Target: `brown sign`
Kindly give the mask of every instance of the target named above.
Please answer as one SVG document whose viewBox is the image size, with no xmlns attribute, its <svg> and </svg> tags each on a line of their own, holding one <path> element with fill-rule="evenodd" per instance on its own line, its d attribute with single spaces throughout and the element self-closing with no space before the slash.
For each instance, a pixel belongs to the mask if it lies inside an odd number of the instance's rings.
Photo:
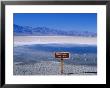
<svg viewBox="0 0 110 88">
<path fill-rule="evenodd" d="M 69 52 L 55 52 L 55 58 L 59 58 L 61 61 L 61 74 L 63 74 L 64 68 L 64 59 L 68 59 L 70 55 Z"/>
<path fill-rule="evenodd" d="M 69 57 L 69 52 L 55 52 L 55 58 L 68 59 Z"/>
</svg>

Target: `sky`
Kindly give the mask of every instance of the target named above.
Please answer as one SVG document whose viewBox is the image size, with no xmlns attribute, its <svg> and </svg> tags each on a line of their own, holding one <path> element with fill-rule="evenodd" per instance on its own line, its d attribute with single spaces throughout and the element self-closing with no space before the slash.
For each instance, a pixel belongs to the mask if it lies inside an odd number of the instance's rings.
<svg viewBox="0 0 110 88">
<path fill-rule="evenodd" d="M 78 31 L 84 31 L 95 32 L 96 34 L 97 30 L 97 14 L 95 13 L 14 13 L 13 16 L 14 20 L 14 24 L 16 24 L 22 26 L 29 26 L 34 28 L 39 27 L 46 27 L 54 29 L 62 30 L 67 31 L 73 31 L 71 30 Z"/>
</svg>

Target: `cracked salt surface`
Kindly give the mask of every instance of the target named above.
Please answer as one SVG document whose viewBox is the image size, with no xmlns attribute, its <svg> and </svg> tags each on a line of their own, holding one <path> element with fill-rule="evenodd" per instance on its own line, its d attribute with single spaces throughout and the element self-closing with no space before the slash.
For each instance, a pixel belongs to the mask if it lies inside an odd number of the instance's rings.
<svg viewBox="0 0 110 88">
<path fill-rule="evenodd" d="M 60 72 L 60 62 L 50 61 L 41 61 L 40 63 L 30 64 L 14 64 L 14 75 L 58 75 L 62 74 Z M 97 67 L 95 66 L 79 65 L 74 65 L 64 64 L 64 74 L 62 75 L 96 75 L 97 73 Z"/>
</svg>

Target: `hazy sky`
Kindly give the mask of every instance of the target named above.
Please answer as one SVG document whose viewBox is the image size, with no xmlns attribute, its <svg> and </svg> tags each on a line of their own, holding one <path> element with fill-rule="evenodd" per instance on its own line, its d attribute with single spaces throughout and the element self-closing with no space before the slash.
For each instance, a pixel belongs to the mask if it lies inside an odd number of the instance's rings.
<svg viewBox="0 0 110 88">
<path fill-rule="evenodd" d="M 68 30 L 83 31 L 96 32 L 97 30 L 97 14 L 95 13 L 14 13 L 14 24 L 16 24 L 22 26 L 29 26 L 34 28 L 35 27 L 47 27 L 60 30 L 66 30 L 64 31 Z"/>
</svg>

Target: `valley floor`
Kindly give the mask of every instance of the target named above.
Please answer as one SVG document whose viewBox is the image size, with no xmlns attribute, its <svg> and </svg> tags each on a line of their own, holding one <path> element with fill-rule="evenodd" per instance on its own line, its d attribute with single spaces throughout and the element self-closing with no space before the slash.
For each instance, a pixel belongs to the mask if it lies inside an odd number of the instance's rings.
<svg viewBox="0 0 110 88">
<path fill-rule="evenodd" d="M 28 64 L 18 63 L 14 62 L 14 75 L 58 75 L 62 74 L 60 72 L 61 69 L 60 68 L 60 62 L 50 61 L 42 61 L 39 63 Z M 96 75 L 97 73 L 97 66 L 93 66 L 81 65 L 74 65 L 64 64 L 64 74 L 62 75 Z"/>
<path fill-rule="evenodd" d="M 68 44 L 84 44 L 93 45 L 97 45 L 97 38 L 95 37 L 85 37 L 71 36 L 14 36 L 14 46 L 28 45 L 37 44 L 44 44 L 48 43 L 46 44 L 52 43 L 56 43 L 61 44 L 59 43 Z"/>
</svg>

